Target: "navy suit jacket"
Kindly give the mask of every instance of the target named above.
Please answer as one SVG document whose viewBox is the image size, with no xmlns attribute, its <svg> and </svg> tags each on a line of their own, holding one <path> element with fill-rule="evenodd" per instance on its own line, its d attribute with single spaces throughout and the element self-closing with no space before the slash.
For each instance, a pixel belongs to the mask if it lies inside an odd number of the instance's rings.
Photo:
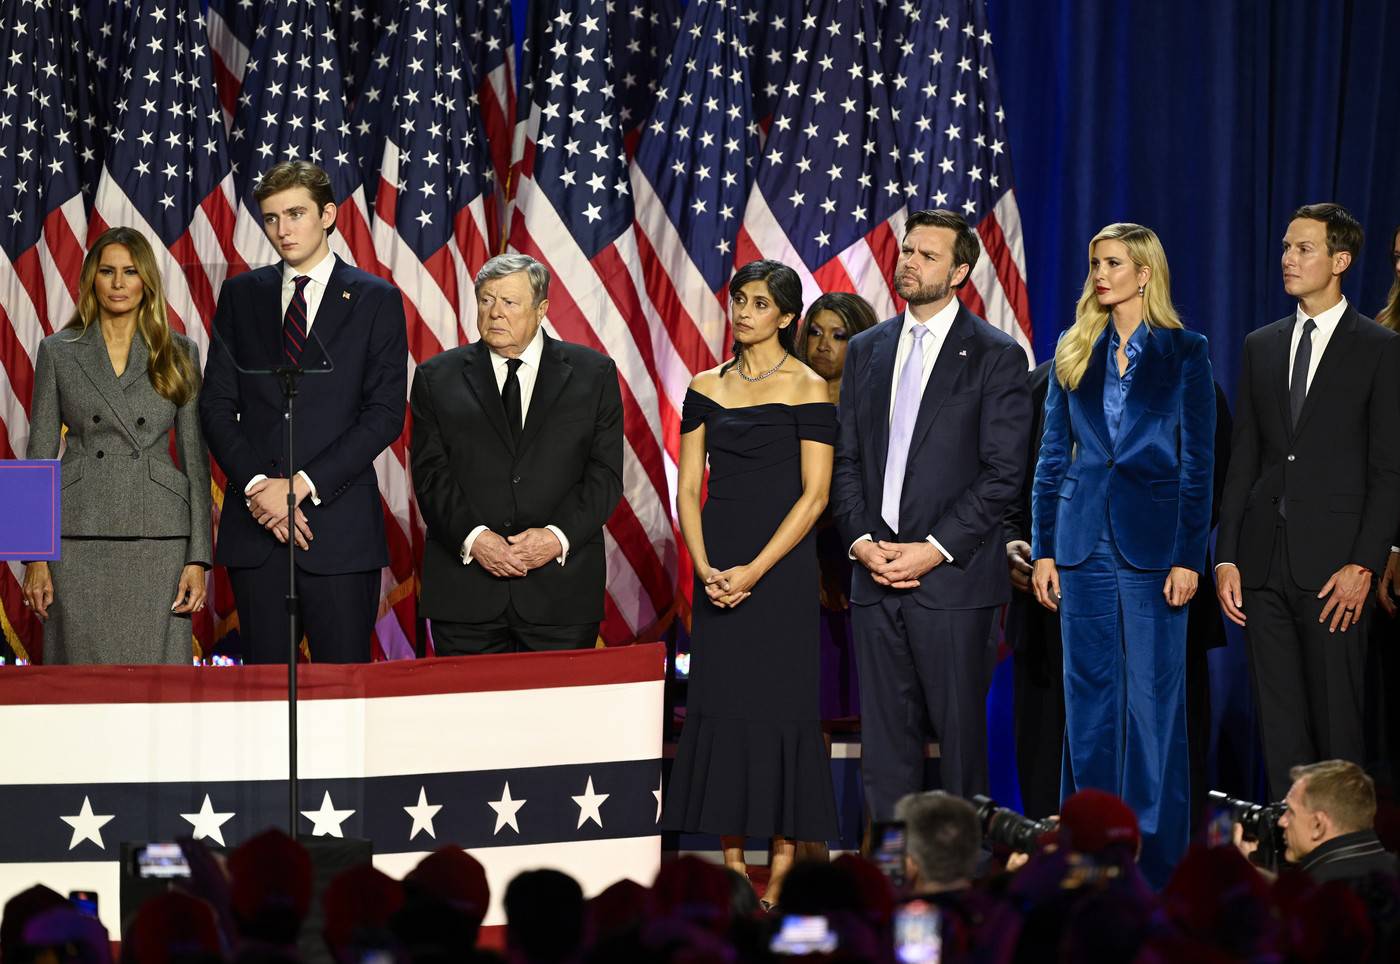
<svg viewBox="0 0 1400 964">
<path fill-rule="evenodd" d="M 1077 390 L 1065 391 L 1052 369 L 1046 401 L 1043 435 L 1032 494 L 1032 556 L 1049 557 L 1062 567 L 1080 564 L 1092 553 L 1101 535 L 1106 511 L 1116 547 L 1131 566 L 1157 571 L 1177 566 L 1203 572 L 1211 523 L 1216 407 L 1213 377 L 1205 336 L 1183 329 L 1150 328 L 1125 401 L 1117 444 L 1110 439 L 1103 404 L 1109 338 L 1106 333 L 1098 340 Z"/>
<path fill-rule="evenodd" d="M 373 462 L 402 432 L 406 408 L 408 356 L 402 297 L 393 285 L 337 259 L 314 320 L 301 364 L 310 372 L 333 364 L 332 371 L 303 375 L 295 401 L 294 470 L 304 471 L 318 489 L 319 507 L 309 497 L 300 505 L 314 534 L 309 549 L 296 551 L 297 564 L 309 573 L 332 574 L 378 569 L 388 563 L 383 516 Z M 200 402 L 201 421 L 211 452 L 228 477 L 214 560 L 230 567 L 259 566 L 280 543 L 251 517 L 241 493 L 254 475 L 286 478 L 286 431 L 281 390 L 276 376 L 241 373 L 238 369 L 264 369 L 282 364 L 281 263 L 232 277 L 223 284 L 214 321 L 215 341 L 210 350 Z"/>
<path fill-rule="evenodd" d="M 901 497 L 901 533 L 892 533 L 880 514 L 889 437 L 889 415 L 896 353 L 903 323 L 900 315 L 859 334 L 850 341 L 842 381 L 831 501 L 837 526 L 847 546 L 866 532 L 878 539 L 914 542 L 932 535 L 954 558 L 925 574 L 915 590 L 891 590 L 877 584 L 863 566 L 854 566 L 851 601 L 861 606 L 875 603 L 890 593 L 911 595 L 920 604 L 931 609 L 968 609 L 995 606 L 1010 600 L 1010 586 L 1002 536 L 1002 516 L 1017 496 L 1023 479 L 1031 414 L 1026 352 L 1013 340 L 961 305 L 930 375 L 915 422 Z"/>
</svg>

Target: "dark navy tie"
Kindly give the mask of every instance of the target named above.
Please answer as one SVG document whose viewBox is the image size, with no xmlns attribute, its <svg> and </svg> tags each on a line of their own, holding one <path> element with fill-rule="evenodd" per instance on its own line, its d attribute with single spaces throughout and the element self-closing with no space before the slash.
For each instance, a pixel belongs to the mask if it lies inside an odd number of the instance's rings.
<svg viewBox="0 0 1400 964">
<path fill-rule="evenodd" d="M 308 331 L 307 306 L 305 290 L 307 284 L 311 279 L 307 274 L 294 277 L 295 290 L 284 317 L 283 330 L 284 353 L 292 366 L 300 366 Z"/>
</svg>

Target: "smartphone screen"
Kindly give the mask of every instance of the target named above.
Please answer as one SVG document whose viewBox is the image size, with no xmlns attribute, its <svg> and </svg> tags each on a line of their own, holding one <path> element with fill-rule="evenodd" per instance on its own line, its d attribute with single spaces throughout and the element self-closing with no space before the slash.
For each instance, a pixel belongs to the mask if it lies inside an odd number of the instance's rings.
<svg viewBox="0 0 1400 964">
<path fill-rule="evenodd" d="M 178 843 L 151 843 L 135 851 L 136 872 L 138 877 L 166 879 L 190 877 L 190 869 L 183 852 Z"/>
<path fill-rule="evenodd" d="M 836 935 L 831 929 L 825 916 L 809 916 L 785 915 L 782 919 L 779 930 L 772 939 L 768 948 L 773 954 L 797 956 L 830 953 L 837 949 L 838 943 Z"/>
<path fill-rule="evenodd" d="M 88 891 L 69 891 L 68 900 L 82 913 L 95 918 L 99 916 L 98 907 L 98 896 L 96 892 Z"/>
<path fill-rule="evenodd" d="M 896 959 L 904 964 L 938 964 L 941 960 L 941 911 L 933 904 L 920 900 L 915 900 L 903 905 L 896 910 L 894 921 L 894 932 Z"/>
<path fill-rule="evenodd" d="M 906 884 L 906 857 L 907 834 L 906 825 L 900 821 L 877 821 L 872 825 L 873 861 L 890 882 L 896 891 L 902 890 Z"/>
</svg>

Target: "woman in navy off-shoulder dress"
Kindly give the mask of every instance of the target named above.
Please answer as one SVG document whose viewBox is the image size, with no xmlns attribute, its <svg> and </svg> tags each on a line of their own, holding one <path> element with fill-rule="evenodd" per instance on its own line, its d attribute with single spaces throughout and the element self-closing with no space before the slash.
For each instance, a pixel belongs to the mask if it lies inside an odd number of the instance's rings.
<svg viewBox="0 0 1400 964">
<path fill-rule="evenodd" d="M 726 864 L 743 873 L 745 837 L 771 838 L 772 858 L 766 902 L 775 901 L 798 841 L 830 840 L 837 831 L 833 787 L 820 724 L 819 701 L 817 562 L 813 527 L 827 501 L 835 433 L 835 407 L 829 402 L 824 380 L 792 356 L 795 323 L 801 312 L 802 284 L 793 270 L 776 262 L 759 260 L 739 269 L 729 287 L 736 359 L 695 378 L 684 402 L 677 507 L 682 533 L 695 567 L 691 668 L 687 713 L 666 799 L 664 828 L 721 835 Z M 707 455 L 710 474 L 703 513 L 699 499 Z"/>
</svg>

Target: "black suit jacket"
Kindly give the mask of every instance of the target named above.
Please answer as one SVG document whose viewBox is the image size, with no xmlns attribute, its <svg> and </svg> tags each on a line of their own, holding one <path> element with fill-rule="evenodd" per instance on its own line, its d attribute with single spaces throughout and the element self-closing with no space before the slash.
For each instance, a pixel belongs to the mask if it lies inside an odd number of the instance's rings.
<svg viewBox="0 0 1400 964">
<path fill-rule="evenodd" d="M 966 609 L 996 606 L 1009 600 L 1010 586 L 1002 537 L 1002 515 L 1021 490 L 1031 418 L 1026 352 L 1013 340 L 961 305 L 924 390 L 915 424 L 901 496 L 901 532 L 892 534 L 880 514 L 889 437 L 889 408 L 893 390 L 894 364 L 903 322 L 900 315 L 857 335 L 849 344 L 842 383 L 832 489 L 833 515 L 846 546 L 867 532 L 878 540 L 917 541 L 932 535 L 953 557 L 953 562 L 938 565 L 912 590 L 889 590 L 875 583 L 864 566 L 854 567 L 851 599 L 856 604 L 873 604 L 890 592 L 909 592 L 924 607 L 942 609 Z"/>
<path fill-rule="evenodd" d="M 1281 499 L 1286 499 L 1286 528 L 1289 564 L 1294 578 L 1303 589 L 1317 590 L 1344 564 L 1361 564 L 1381 573 L 1400 518 L 1400 337 L 1347 307 L 1317 367 L 1296 429 L 1291 426 L 1288 383 L 1290 343 L 1294 314 L 1249 334 L 1245 340 L 1231 459 L 1220 517 L 1216 559 L 1238 565 L 1244 587 L 1263 586 L 1270 563 Z"/>
<path fill-rule="evenodd" d="M 302 362 L 309 373 L 301 378 L 294 408 L 294 470 L 304 471 L 318 489 L 319 507 L 309 497 L 300 505 L 314 534 L 309 549 L 296 551 L 297 564 L 309 573 L 334 574 L 378 569 L 388 563 L 383 514 L 373 460 L 402 433 L 406 405 L 408 353 L 402 297 L 394 285 L 337 259 L 316 314 Z M 242 373 L 237 369 L 265 369 L 283 364 L 281 289 L 283 267 L 279 264 L 247 272 L 224 282 L 214 320 L 215 335 L 200 396 L 200 417 L 211 452 L 228 477 L 214 560 L 230 567 L 258 566 L 281 544 L 252 518 L 241 494 L 254 475 L 286 477 L 286 428 L 281 390 L 275 376 Z M 314 372 L 333 365 L 328 374 Z"/>
<path fill-rule="evenodd" d="M 546 337 L 525 423 L 518 445 L 512 440 L 486 344 L 479 342 L 445 351 L 419 366 L 412 388 L 412 467 L 417 500 L 427 526 L 420 611 L 426 617 L 459 622 L 483 622 L 499 616 L 511 603 L 523 619 L 540 624 L 579 624 L 602 619 L 606 569 L 602 528 L 619 501 L 622 489 L 623 421 L 620 391 L 615 362 L 592 349 Z M 549 562 L 522 578 L 504 579 L 491 575 L 478 563 L 464 566 L 459 555 L 464 540 L 480 524 L 504 538 L 531 527 L 557 526 L 570 542 L 565 565 Z"/>
</svg>

